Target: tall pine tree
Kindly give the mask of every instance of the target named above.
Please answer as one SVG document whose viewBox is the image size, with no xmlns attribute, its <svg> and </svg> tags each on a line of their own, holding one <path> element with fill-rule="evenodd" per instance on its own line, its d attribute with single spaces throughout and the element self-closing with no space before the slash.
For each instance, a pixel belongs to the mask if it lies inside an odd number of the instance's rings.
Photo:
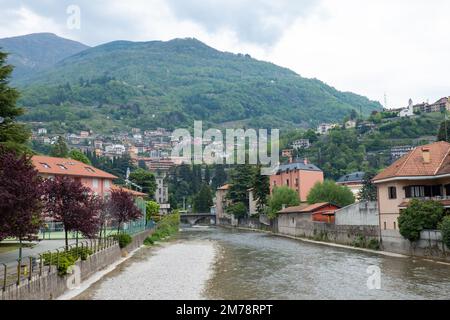
<svg viewBox="0 0 450 320">
<path fill-rule="evenodd" d="M 19 108 L 16 104 L 19 97 L 19 92 L 15 89 L 9 86 L 9 80 L 14 67 L 6 64 L 7 54 L 0 51 L 0 144 L 9 149 L 21 152 L 28 151 L 28 149 L 25 145 L 28 140 L 30 135 L 29 131 L 25 127 L 25 126 L 16 122 L 17 117 L 23 114 L 23 109 Z"/>
</svg>

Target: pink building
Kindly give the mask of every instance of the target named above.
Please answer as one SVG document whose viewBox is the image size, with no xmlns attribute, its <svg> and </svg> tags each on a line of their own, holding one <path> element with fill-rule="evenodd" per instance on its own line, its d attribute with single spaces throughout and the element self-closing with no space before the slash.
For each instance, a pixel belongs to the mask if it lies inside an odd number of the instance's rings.
<svg viewBox="0 0 450 320">
<path fill-rule="evenodd" d="M 301 201 L 303 202 L 307 201 L 307 196 L 314 185 L 318 182 L 324 182 L 324 176 L 323 171 L 316 166 L 309 163 L 306 159 L 302 162 L 294 163 L 279 166 L 276 174 L 270 176 L 270 191 L 272 195 L 274 187 L 287 186 L 297 192 Z"/>
<path fill-rule="evenodd" d="M 96 194 L 102 196 L 109 194 L 113 185 L 113 180 L 118 178 L 113 175 L 81 162 L 71 159 L 50 157 L 46 156 L 32 156 L 32 162 L 36 169 L 43 178 L 51 178 L 57 176 L 70 176 L 77 180 L 81 181 L 82 184 L 88 187 Z"/>
</svg>

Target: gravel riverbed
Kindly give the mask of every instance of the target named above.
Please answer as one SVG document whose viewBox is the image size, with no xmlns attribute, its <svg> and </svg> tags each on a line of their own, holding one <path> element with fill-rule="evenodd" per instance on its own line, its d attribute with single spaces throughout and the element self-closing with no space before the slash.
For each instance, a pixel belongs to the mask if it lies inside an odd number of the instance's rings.
<svg viewBox="0 0 450 320">
<path fill-rule="evenodd" d="M 213 241 L 198 243 L 194 241 L 182 243 L 166 243 L 157 248 L 144 248 L 136 256 L 131 258 L 75 299 L 112 300 L 127 300 L 131 299 L 150 300 L 188 300 L 192 299 L 197 300 L 205 299 L 203 293 L 206 285 L 212 274 L 217 251 Z"/>
</svg>

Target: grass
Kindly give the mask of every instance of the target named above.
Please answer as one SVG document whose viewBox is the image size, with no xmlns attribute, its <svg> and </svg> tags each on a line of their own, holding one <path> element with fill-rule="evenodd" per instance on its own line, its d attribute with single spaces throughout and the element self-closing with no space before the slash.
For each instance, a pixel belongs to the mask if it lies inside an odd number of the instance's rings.
<svg viewBox="0 0 450 320">
<path fill-rule="evenodd" d="M 148 246 L 152 245 L 156 242 L 168 238 L 174 234 L 178 232 L 179 228 L 180 218 L 180 214 L 172 214 L 163 217 L 157 225 L 155 232 L 144 240 L 144 244 Z"/>
</svg>

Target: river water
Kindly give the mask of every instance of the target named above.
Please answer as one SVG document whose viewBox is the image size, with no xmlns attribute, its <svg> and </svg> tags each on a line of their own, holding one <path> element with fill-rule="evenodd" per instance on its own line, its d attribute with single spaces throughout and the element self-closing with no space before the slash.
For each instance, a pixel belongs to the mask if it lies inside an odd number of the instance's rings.
<svg viewBox="0 0 450 320">
<path fill-rule="evenodd" d="M 450 265 L 406 257 L 394 257 L 288 239 L 266 234 L 216 228 L 189 228 L 183 230 L 172 240 L 150 248 L 144 248 L 132 257 L 74 299 L 286 299 L 450 299 Z M 375 268 L 380 272 L 380 289 L 368 288 L 368 268 Z"/>
</svg>

